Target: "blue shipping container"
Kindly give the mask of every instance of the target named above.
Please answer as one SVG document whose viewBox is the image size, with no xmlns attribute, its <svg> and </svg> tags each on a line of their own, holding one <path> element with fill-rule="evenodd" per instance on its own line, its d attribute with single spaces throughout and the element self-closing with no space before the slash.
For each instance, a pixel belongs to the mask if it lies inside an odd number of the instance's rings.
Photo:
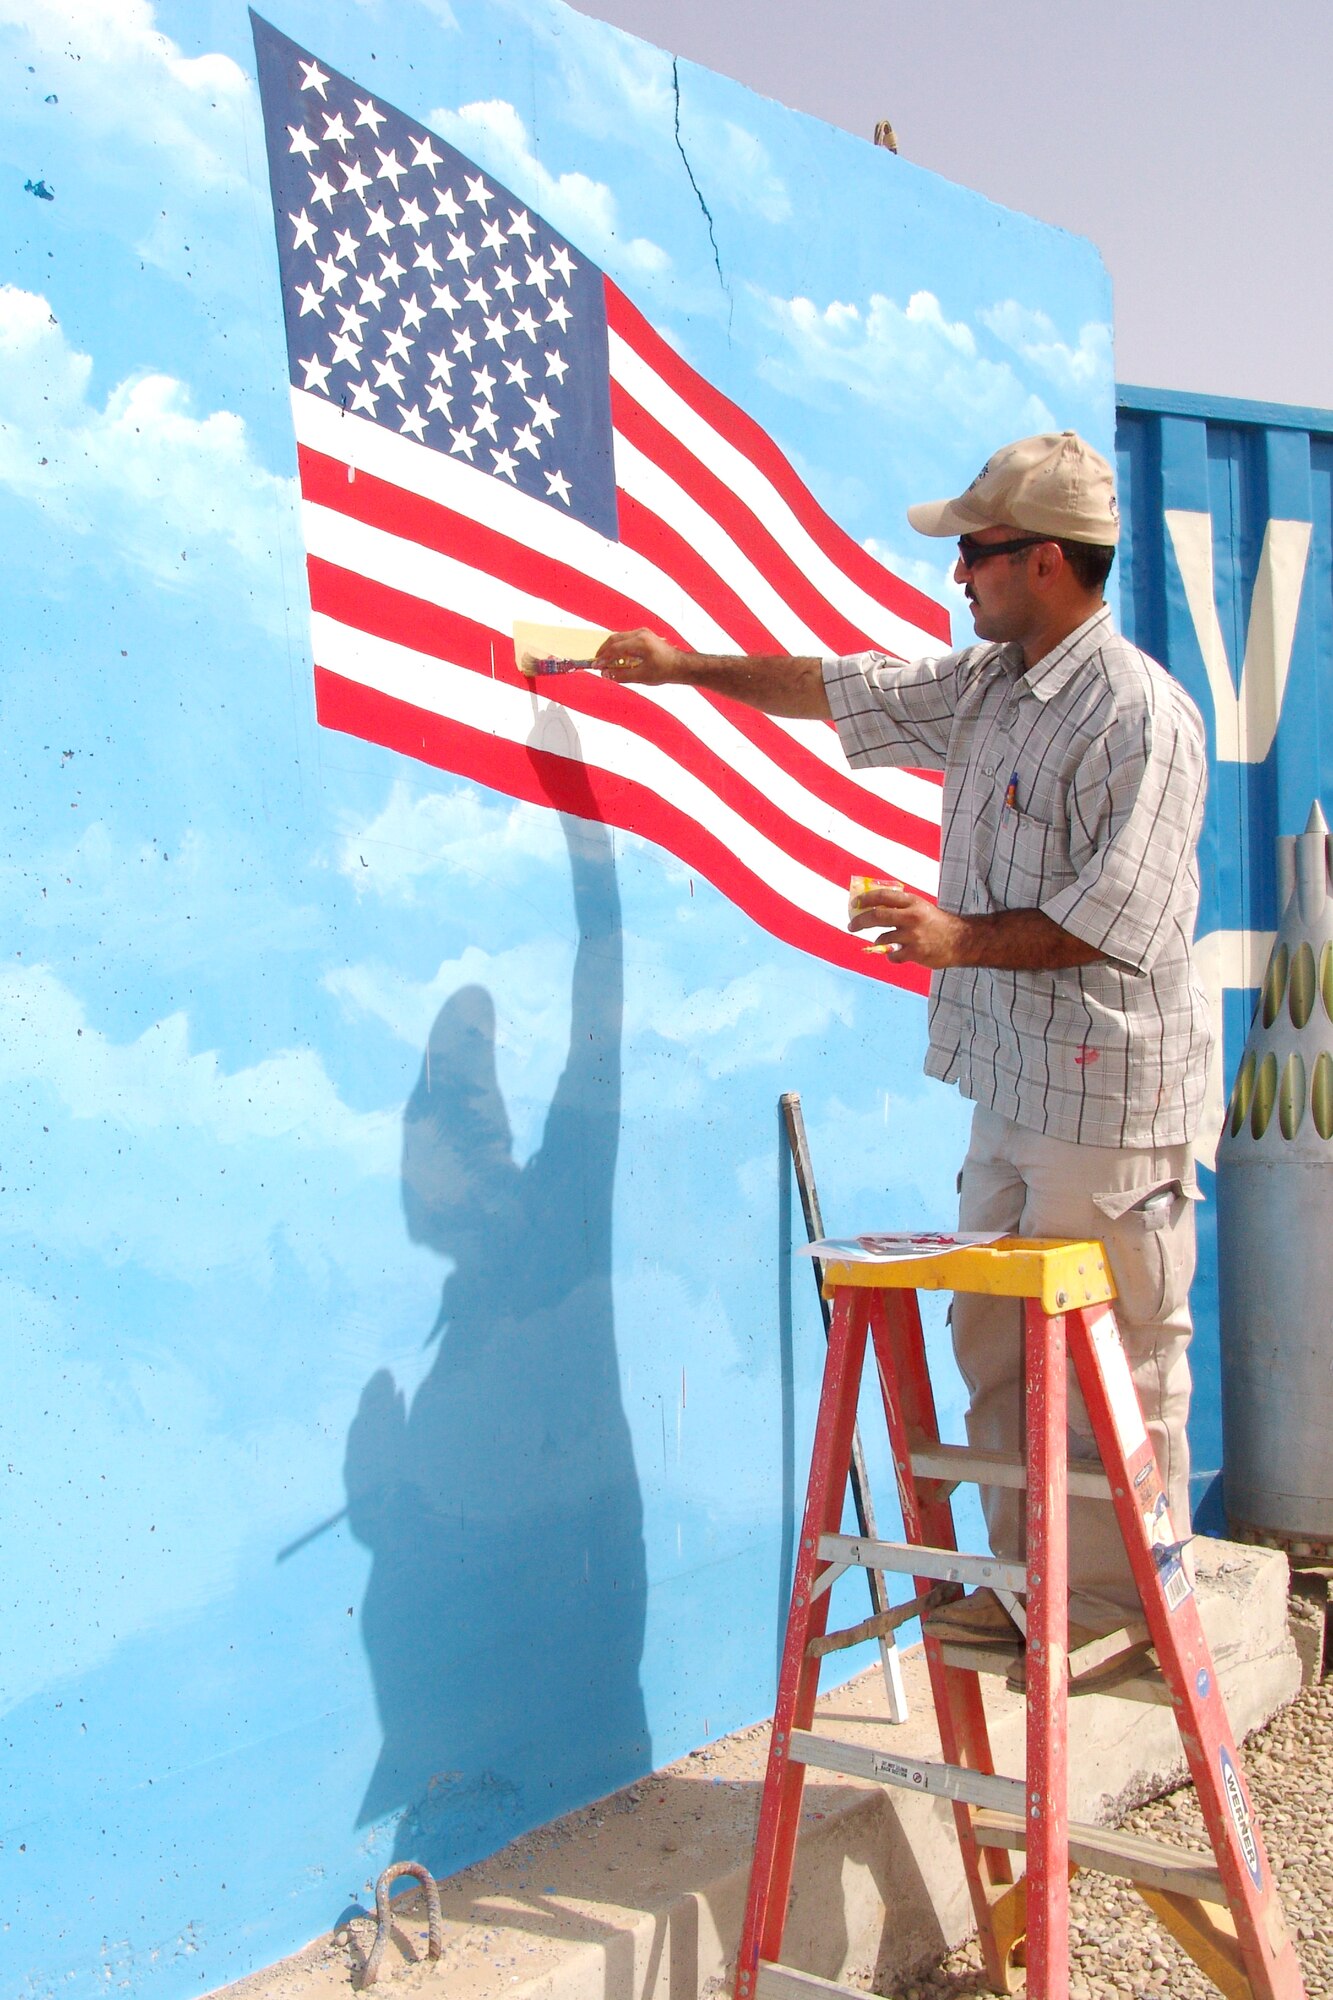
<svg viewBox="0 0 1333 2000">
<path fill-rule="evenodd" d="M 1195 1397 L 1191 1427 L 1198 1526 L 1221 1531 L 1220 1487 L 1211 1492 L 1221 1463 L 1216 1230 L 1212 1162 L 1226 1090 L 1241 1052 L 1265 958 L 1278 919 L 1274 840 L 1303 829 L 1312 800 L 1333 801 L 1333 413 L 1122 386 L 1117 389 L 1117 448 L 1122 511 L 1121 610 L 1125 633 L 1171 669 L 1199 704 L 1209 732 L 1210 794 L 1201 851 L 1200 964 L 1224 1024 L 1224 1047 L 1212 1075 L 1208 1125 L 1200 1144 L 1201 1183 L 1208 1199 L 1200 1214 L 1200 1264 L 1195 1289 Z"/>
</svg>

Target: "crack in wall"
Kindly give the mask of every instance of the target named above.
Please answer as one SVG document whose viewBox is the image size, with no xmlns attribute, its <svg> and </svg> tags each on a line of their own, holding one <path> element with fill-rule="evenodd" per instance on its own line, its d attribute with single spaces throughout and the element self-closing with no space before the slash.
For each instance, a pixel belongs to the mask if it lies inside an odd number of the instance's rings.
<svg viewBox="0 0 1333 2000">
<path fill-rule="evenodd" d="M 674 127 L 676 144 L 692 188 L 706 221 L 719 282 L 730 304 L 734 306 L 731 292 L 723 274 L 713 218 L 692 169 L 681 138 L 680 121 L 681 101 L 677 58 L 673 56 L 672 67 L 675 118 Z"/>
</svg>

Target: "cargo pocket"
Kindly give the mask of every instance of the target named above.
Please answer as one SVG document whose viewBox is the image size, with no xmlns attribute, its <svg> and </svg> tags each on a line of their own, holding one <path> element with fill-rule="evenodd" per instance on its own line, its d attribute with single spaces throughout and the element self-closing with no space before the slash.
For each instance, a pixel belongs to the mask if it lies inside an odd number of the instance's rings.
<svg viewBox="0 0 1333 2000">
<path fill-rule="evenodd" d="M 1195 1250 L 1192 1204 L 1201 1198 L 1196 1184 L 1172 1178 L 1143 1186 L 1092 1195 L 1094 1205 L 1107 1220 L 1103 1240 L 1117 1289 L 1119 1317 L 1128 1324 L 1153 1324 L 1167 1319 L 1185 1303 L 1194 1272 Z"/>
</svg>

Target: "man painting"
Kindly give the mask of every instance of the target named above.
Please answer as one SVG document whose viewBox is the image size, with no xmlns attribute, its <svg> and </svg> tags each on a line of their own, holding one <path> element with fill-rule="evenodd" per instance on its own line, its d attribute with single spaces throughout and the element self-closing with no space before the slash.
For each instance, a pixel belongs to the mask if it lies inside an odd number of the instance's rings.
<svg viewBox="0 0 1333 2000">
<path fill-rule="evenodd" d="M 964 586 L 979 644 L 909 664 L 872 652 L 850 658 L 710 657 L 684 653 L 648 631 L 611 635 L 596 662 L 612 680 L 697 685 L 784 717 L 832 718 L 851 764 L 937 769 L 944 777 L 939 903 L 891 886 L 858 908 L 852 927 L 877 930 L 892 956 L 931 968 L 928 1072 L 974 1100 L 971 1141 L 960 1179 L 960 1228 L 1103 1241 L 1117 1287 L 1119 1323 L 1178 1536 L 1188 1534 L 1189 1285 L 1194 1265 L 1192 1154 L 1211 1035 L 1191 952 L 1198 897 L 1196 853 L 1206 782 L 1205 736 L 1197 710 L 1165 670 L 1115 633 L 1103 593 L 1120 530 L 1108 463 L 1073 432 L 1024 439 L 996 453 L 960 497 L 908 509 L 911 524 L 926 535 L 959 537 L 955 579 Z M 1020 1302 L 959 1294 L 952 1315 L 955 1352 L 970 1395 L 968 1436 L 978 1449 L 1016 1452 L 1022 1445 L 1023 1332 Z M 1090 1634 L 1112 1631 L 1139 1607 L 1111 1508 L 1093 1500 L 1070 1501 L 1070 1618 Z M 981 1590 L 935 1615 L 930 1630 L 964 1644 L 1018 1637 L 1005 1607 Z M 995 1554 L 1022 1561 L 1022 1494 L 987 1488 L 982 1497 Z M 1071 1384 L 1069 1422 L 1073 1453 L 1094 1453 L 1084 1405 Z"/>
</svg>

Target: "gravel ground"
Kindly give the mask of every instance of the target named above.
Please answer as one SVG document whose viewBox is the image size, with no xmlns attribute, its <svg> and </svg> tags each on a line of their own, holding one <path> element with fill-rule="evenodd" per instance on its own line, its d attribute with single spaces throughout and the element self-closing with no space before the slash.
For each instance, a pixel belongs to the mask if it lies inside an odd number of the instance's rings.
<svg viewBox="0 0 1333 2000">
<path fill-rule="evenodd" d="M 1333 1993 L 1333 1857 L 1328 1836 L 1333 1817 L 1333 1676 L 1312 1685 L 1244 1744 L 1244 1767 L 1290 1930 L 1296 1939 L 1308 2000 L 1327 2000 Z M 1182 1951 L 1128 1884 L 1084 1872 L 1070 1885 L 1071 2000 L 1217 2000 L 1217 1990 Z M 1129 1831 L 1206 1851 L 1208 1844 L 1193 1787 L 1187 1786 L 1136 1810 L 1123 1823 Z M 987 2000 L 989 1991 L 980 1978 L 980 1952 L 974 1941 L 895 1993 L 895 2000 Z"/>
</svg>

